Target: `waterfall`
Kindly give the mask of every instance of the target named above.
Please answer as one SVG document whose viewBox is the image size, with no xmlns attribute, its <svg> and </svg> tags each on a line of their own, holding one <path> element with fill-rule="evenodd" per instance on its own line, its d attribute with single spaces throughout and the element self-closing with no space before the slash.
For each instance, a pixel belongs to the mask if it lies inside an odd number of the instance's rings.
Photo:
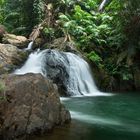
<svg viewBox="0 0 140 140">
<path fill-rule="evenodd" d="M 44 54 L 45 51 L 43 51 L 37 50 L 37 51 L 30 54 L 27 60 L 24 65 L 20 68 L 16 70 L 15 70 L 14 74 L 21 75 L 23 75 L 27 73 L 41 73 L 44 77 L 46 74 L 46 72 L 43 68 L 43 63 L 45 55 Z"/>
<path fill-rule="evenodd" d="M 23 49 L 26 50 L 31 50 L 33 45 L 33 41 L 32 41 L 28 44 L 27 48 Z"/>
<path fill-rule="evenodd" d="M 98 92 L 97 88 L 94 82 L 93 77 L 91 73 L 90 68 L 87 62 L 82 58 L 81 57 L 71 53 L 66 53 L 69 63 L 69 77 L 68 81 L 69 79 L 68 86 L 68 92 L 73 93 L 71 94 L 75 94 L 75 91 L 77 96 L 77 94 L 81 95 L 81 94 L 83 95 L 94 94 Z"/>
<path fill-rule="evenodd" d="M 44 76 L 52 80 L 57 84 L 59 88 L 63 89 L 66 93 L 66 94 L 71 96 L 80 95 L 100 95 L 104 93 L 99 92 L 94 82 L 88 63 L 81 57 L 72 53 L 68 52 L 61 52 L 54 50 L 47 50 L 49 49 L 41 51 L 39 50 L 30 54 L 29 57 L 25 63 L 21 68 L 16 70 L 14 73 L 20 75 L 22 75 L 28 73 L 40 73 Z"/>
</svg>

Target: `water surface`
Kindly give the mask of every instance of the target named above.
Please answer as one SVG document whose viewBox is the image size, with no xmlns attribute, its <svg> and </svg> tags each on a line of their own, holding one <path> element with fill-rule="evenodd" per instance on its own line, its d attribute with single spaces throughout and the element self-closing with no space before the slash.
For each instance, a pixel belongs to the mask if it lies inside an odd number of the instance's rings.
<svg viewBox="0 0 140 140">
<path fill-rule="evenodd" d="M 120 95 L 110 96 L 102 96 L 88 97 L 84 97 L 66 98 L 68 99 L 62 101 L 65 105 L 70 111 L 72 116 L 72 120 L 71 124 L 68 124 L 60 127 L 56 127 L 52 133 L 47 135 L 48 136 L 36 138 L 35 140 L 70 140 L 103 140 L 140 140 L 140 96 L 134 94 L 128 95 L 124 95 L 118 94 Z"/>
</svg>

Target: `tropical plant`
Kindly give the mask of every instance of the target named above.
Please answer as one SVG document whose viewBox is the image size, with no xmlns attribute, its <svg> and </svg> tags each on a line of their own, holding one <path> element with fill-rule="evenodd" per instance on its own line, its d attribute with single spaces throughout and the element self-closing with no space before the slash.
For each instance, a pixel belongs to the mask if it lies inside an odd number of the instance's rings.
<svg viewBox="0 0 140 140">
<path fill-rule="evenodd" d="M 44 1 L 42 0 L 29 0 L 31 1 L 25 0 L 16 0 L 10 1 L 12 0 L 7 0 L 3 1 L 1 0 L 0 5 L 0 12 L 2 13 L 0 17 L 0 19 L 1 23 L 5 25 L 7 28 L 9 32 L 14 32 L 12 33 L 28 35 L 31 31 L 34 26 L 40 23 L 43 18 L 44 6 Z"/>
<path fill-rule="evenodd" d="M 113 76 L 117 75 L 124 80 L 128 80 L 133 78 L 131 68 L 134 64 L 134 59 L 138 52 L 140 48 L 140 5 L 139 0 L 129 0 L 131 1 L 123 0 L 123 2 L 120 0 L 107 0 L 107 2 L 101 10 L 102 11 L 98 11 L 101 1 L 95 0 L 96 1 L 90 0 L 86 0 L 80 1 L 71 1 L 72 4 L 67 5 L 67 9 L 64 13 L 62 9 L 59 19 L 60 26 L 63 32 L 66 37 L 74 40 L 82 51 L 87 54 L 87 56 L 90 60 L 95 62 L 99 66 L 104 66 L 108 73 Z M 66 5 L 68 1 L 63 0 L 63 4 Z M 71 8 L 69 11 L 69 6 Z"/>
</svg>

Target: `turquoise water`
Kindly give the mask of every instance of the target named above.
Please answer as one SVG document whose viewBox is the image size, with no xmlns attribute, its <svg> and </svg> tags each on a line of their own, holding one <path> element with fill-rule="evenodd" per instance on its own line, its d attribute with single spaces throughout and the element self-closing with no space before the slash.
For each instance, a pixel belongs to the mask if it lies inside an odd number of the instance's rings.
<svg viewBox="0 0 140 140">
<path fill-rule="evenodd" d="M 80 97 L 68 98 L 67 99 L 62 101 L 65 105 L 70 111 L 72 116 L 72 120 L 71 124 L 68 124 L 60 127 L 56 127 L 52 133 L 44 137 L 36 138 L 36 140 L 60 140 L 94 140 L 140 140 L 140 96 L 132 94 L 130 95 L 124 95 L 118 94 L 120 95 L 108 96 L 84 97 Z"/>
</svg>

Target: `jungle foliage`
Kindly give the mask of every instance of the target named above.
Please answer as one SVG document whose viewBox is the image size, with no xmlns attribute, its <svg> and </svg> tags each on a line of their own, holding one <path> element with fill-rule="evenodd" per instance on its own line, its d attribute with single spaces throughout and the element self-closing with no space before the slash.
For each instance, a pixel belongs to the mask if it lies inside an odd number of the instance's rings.
<svg viewBox="0 0 140 140">
<path fill-rule="evenodd" d="M 0 19 L 1 24 L 5 25 L 8 31 L 14 33 L 22 35 L 27 35 L 31 32 L 33 27 L 39 23 L 43 17 L 43 4 L 42 0 L 11 0 L 1 0 L 0 5 L 0 12 L 2 13 Z"/>
<path fill-rule="evenodd" d="M 132 69 L 134 69 L 140 65 L 138 61 L 140 48 L 140 4 L 139 0 L 108 0 L 103 9 L 99 11 L 99 7 L 102 1 L 103 0 L 29 0 L 0 0 L 0 23 L 6 26 L 7 30 L 16 34 L 29 35 L 32 29 L 46 18 L 47 23 L 43 30 L 43 34 L 48 38 L 52 39 L 64 36 L 68 41 L 74 41 L 79 49 L 94 63 L 99 67 L 105 69 L 112 76 L 116 76 L 124 80 L 128 80 L 133 79 Z"/>
<path fill-rule="evenodd" d="M 102 0 L 93 0 L 73 1 L 62 1 L 66 8 L 67 6 L 67 10 L 59 15 L 59 22 L 61 23 L 61 27 L 64 33 L 65 34 L 69 34 L 74 40 L 78 45 L 81 50 L 87 54 L 87 57 L 97 65 L 106 69 L 108 73 L 112 76 L 116 76 L 124 80 L 133 80 L 133 74 L 132 69 L 139 67 L 139 63 L 134 63 L 137 61 L 140 47 L 140 4 L 138 0 L 129 0 L 131 1 L 123 0 L 108 0 L 107 3 L 102 11 L 98 11 L 98 8 Z M 69 11 L 69 7 L 71 7 Z"/>
</svg>

